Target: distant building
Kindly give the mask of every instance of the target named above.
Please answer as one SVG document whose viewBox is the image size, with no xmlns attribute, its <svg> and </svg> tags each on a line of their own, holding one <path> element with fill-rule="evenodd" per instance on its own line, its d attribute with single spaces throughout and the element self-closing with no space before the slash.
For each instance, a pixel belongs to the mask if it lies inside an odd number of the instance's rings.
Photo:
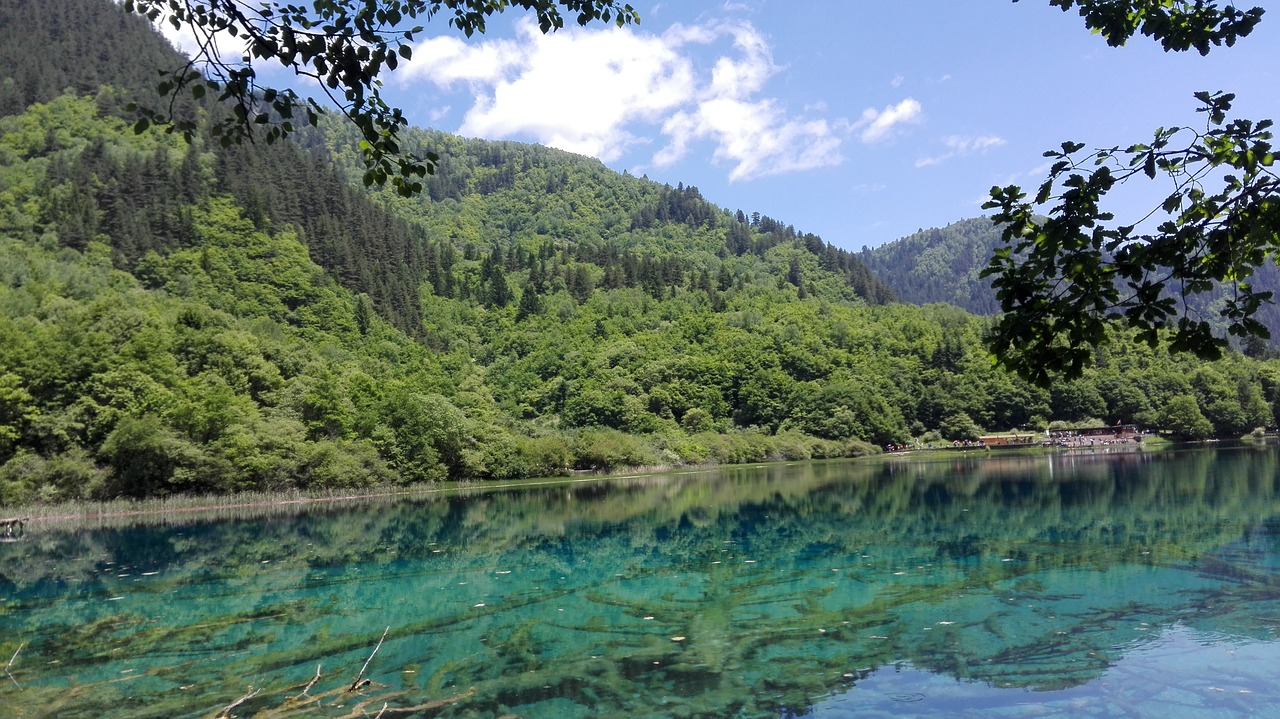
<svg viewBox="0 0 1280 719">
<path fill-rule="evenodd" d="M 1039 442 L 1036 434 L 1028 433 L 1026 434 L 984 435 L 979 438 L 982 444 L 989 449 L 996 448 L 1006 448 L 1034 446 Z"/>
</svg>

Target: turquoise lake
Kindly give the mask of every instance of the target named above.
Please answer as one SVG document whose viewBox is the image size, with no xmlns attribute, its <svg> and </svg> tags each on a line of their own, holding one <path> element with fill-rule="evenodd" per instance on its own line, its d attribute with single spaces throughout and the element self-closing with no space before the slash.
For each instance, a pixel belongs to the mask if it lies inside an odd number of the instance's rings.
<svg viewBox="0 0 1280 719">
<path fill-rule="evenodd" d="M 0 543 L 0 717 L 598 717 L 1280 717 L 1280 451 L 1242 447 L 1204 450 L 1031 455 L 972 454 L 778 465 L 428 495 L 417 498 L 264 509 L 211 518 L 175 516 L 89 526 L 28 526 L 20 540 Z"/>
</svg>

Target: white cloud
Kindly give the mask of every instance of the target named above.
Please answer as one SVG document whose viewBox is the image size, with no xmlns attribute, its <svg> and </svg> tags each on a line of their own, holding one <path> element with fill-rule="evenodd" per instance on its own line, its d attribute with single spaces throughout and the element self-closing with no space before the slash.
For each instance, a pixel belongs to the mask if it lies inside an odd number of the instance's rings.
<svg viewBox="0 0 1280 719">
<path fill-rule="evenodd" d="M 779 70 L 763 37 L 748 24 L 720 25 L 715 31 L 732 35 L 735 47 L 741 54 L 736 57 L 721 56 L 715 63 L 710 86 L 702 90 L 694 108 L 674 114 L 663 125 L 662 130 L 671 141 L 654 155 L 653 162 L 660 167 L 670 165 L 685 156 L 692 139 L 710 139 L 716 144 L 713 160 L 732 162 L 734 166 L 729 175 L 731 182 L 839 164 L 842 160 L 839 151 L 841 141 L 827 121 L 819 119 L 790 118 L 774 99 L 753 99 L 764 87 L 768 79 Z"/>
<path fill-rule="evenodd" d="M 190 56 L 198 54 L 200 47 L 193 32 L 188 25 L 183 24 L 180 28 L 175 29 L 172 24 L 162 17 L 155 22 L 155 26 L 170 43 L 183 54 Z"/>
<path fill-rule="evenodd" d="M 1040 182 L 1046 179 L 1054 161 L 1050 160 L 1040 164 L 1024 172 L 1016 172 L 1007 176 L 997 184 L 1002 186 L 1013 184 L 1020 184 L 1029 180 Z"/>
<path fill-rule="evenodd" d="M 733 36 L 735 48 L 743 54 L 741 58 L 723 56 L 717 59 L 712 74 L 712 81 L 709 94 L 715 97 L 740 97 L 760 91 L 766 82 L 778 69 L 773 63 L 772 54 L 763 37 L 748 24 L 722 26 L 722 31 L 727 32 Z"/>
<path fill-rule="evenodd" d="M 891 137 L 896 127 L 905 123 L 918 123 L 922 117 L 923 111 L 921 104 L 912 98 L 907 98 L 895 105 L 888 106 L 880 111 L 870 108 L 864 110 L 859 121 L 853 125 L 853 129 L 860 130 L 860 138 L 862 142 L 870 144 L 882 141 Z"/>
<path fill-rule="evenodd" d="M 740 180 L 840 163 L 840 129 L 849 123 L 805 116 L 791 115 L 777 100 L 761 96 L 769 79 L 779 72 L 766 38 L 747 22 L 712 22 L 694 25 L 674 25 L 661 34 L 644 33 L 634 28 L 574 28 L 544 36 L 531 21 L 521 22 L 515 39 L 466 43 L 454 37 L 437 37 L 419 43 L 397 77 L 404 84 L 427 82 L 446 90 L 463 83 L 475 98 L 458 131 L 463 134 L 490 137 L 529 136 L 545 144 L 611 161 L 619 158 L 628 147 L 651 141 L 642 126 L 658 129 L 667 139 L 651 158 L 654 165 L 667 166 L 686 156 L 697 139 L 713 143 L 712 159 L 732 164 L 730 179 Z M 715 60 L 700 64 L 694 58 L 712 50 Z"/>
<path fill-rule="evenodd" d="M 1027 176 L 1041 178 L 1046 176 L 1052 167 L 1053 163 L 1048 161 L 1036 166 L 1027 172 Z"/>
<path fill-rule="evenodd" d="M 887 185 L 883 183 L 861 183 L 850 188 L 850 193 L 854 195 L 863 195 L 880 193 L 888 189 Z"/>
<path fill-rule="evenodd" d="M 531 21 L 520 24 L 517 38 L 468 44 L 452 37 L 433 38 L 419 44 L 401 77 L 403 83 L 426 80 L 444 89 L 463 81 L 477 98 L 458 129 L 461 134 L 499 138 L 526 133 L 546 144 L 610 161 L 620 156 L 627 146 L 641 141 L 624 128 L 633 121 L 658 122 L 666 112 L 689 100 L 695 93 L 691 66 L 662 38 L 617 28 L 543 35 Z"/>
<path fill-rule="evenodd" d="M 188 57 L 195 57 L 200 53 L 203 47 L 207 47 L 212 58 L 220 58 L 227 63 L 239 63 L 247 47 L 246 41 L 241 38 L 235 38 L 226 33 L 198 36 L 189 23 L 181 23 L 176 29 L 169 19 L 169 14 L 163 14 L 155 20 L 154 25 L 173 46 Z"/>
<path fill-rule="evenodd" d="M 709 138 L 716 142 L 713 160 L 734 162 L 728 178 L 735 181 L 835 165 L 841 162 L 839 139 L 825 120 L 789 120 L 771 99 L 749 102 L 732 98 L 718 98 L 701 103 L 695 113 L 679 113 L 663 125 L 663 132 L 672 137 L 671 143 L 656 154 L 652 160 L 660 167 L 670 165 L 684 155 L 692 138 Z"/>
<path fill-rule="evenodd" d="M 905 80 L 904 76 L 898 74 L 892 79 L 890 83 L 893 88 L 897 88 L 901 86 Z"/>
<path fill-rule="evenodd" d="M 921 168 L 939 164 L 953 158 L 985 153 L 987 150 L 1007 144 L 1004 139 L 993 135 L 986 135 L 975 137 L 971 137 L 952 135 L 943 139 L 943 143 L 949 150 L 942 154 L 918 159 L 915 163 L 916 168 Z"/>
<path fill-rule="evenodd" d="M 497 40 L 478 45 L 470 45 L 453 36 L 441 36 L 419 43 L 414 49 L 412 60 L 402 65 L 401 82 L 416 80 L 427 79 L 446 88 L 457 81 L 484 84 L 498 81 L 521 60 L 519 46 L 512 41 Z"/>
<path fill-rule="evenodd" d="M 993 135 L 982 135 L 984 136 L 972 137 L 950 136 L 944 140 L 945 144 L 960 154 L 968 154 L 984 152 L 989 149 L 1007 144 L 1004 139 Z"/>
</svg>

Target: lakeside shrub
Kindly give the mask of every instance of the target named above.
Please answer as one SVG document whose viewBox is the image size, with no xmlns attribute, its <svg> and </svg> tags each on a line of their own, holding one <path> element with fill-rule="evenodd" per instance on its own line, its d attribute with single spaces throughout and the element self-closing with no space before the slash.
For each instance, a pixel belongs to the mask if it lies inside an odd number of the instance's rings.
<svg viewBox="0 0 1280 719">
<path fill-rule="evenodd" d="M 767 461 L 773 448 L 767 435 L 755 430 L 745 430 L 745 431 L 717 434 L 706 433 L 695 436 L 706 445 L 709 459 L 720 464 L 741 464 Z"/>
<path fill-rule="evenodd" d="M 107 495 L 105 487 L 109 472 L 94 462 L 92 457 L 78 447 L 47 458 L 29 452 L 20 452 L 0 468 L 0 505 L 24 504 L 36 501 L 47 504 L 63 502 L 104 499 Z"/>
<path fill-rule="evenodd" d="M 977 440 L 981 434 L 981 430 L 973 420 L 964 412 L 956 412 L 947 416 L 943 421 L 939 431 L 944 439 L 952 441 L 970 441 Z"/>
<path fill-rule="evenodd" d="M 701 464 L 708 461 L 709 451 L 705 443 L 700 441 L 695 437 L 681 436 L 669 441 L 667 445 L 668 449 L 679 457 L 680 462 L 693 465 Z"/>
<path fill-rule="evenodd" d="M 867 442 L 856 439 L 850 439 L 842 442 L 842 452 L 839 456 L 845 458 L 855 458 L 868 456 L 881 453 L 881 449 Z"/>
<path fill-rule="evenodd" d="M 518 439 L 518 447 L 528 469 L 528 476 L 537 477 L 563 476 L 570 473 L 576 461 L 572 447 L 566 438 L 556 435 L 550 435 L 539 437 L 524 437 Z"/>
<path fill-rule="evenodd" d="M 468 476 L 486 479 L 512 479 L 533 476 L 533 472 L 526 456 L 522 453 L 518 439 L 507 431 L 493 431 L 477 441 L 479 451 L 470 451 L 466 453 L 470 461 L 476 463 L 468 467 Z"/>
<path fill-rule="evenodd" d="M 659 460 L 658 453 L 641 438 L 613 429 L 602 428 L 583 430 L 576 436 L 573 447 L 574 457 L 574 468 L 582 470 L 607 471 L 616 468 L 646 466 L 657 464 Z"/>
<path fill-rule="evenodd" d="M 353 488 L 395 483 L 396 477 L 372 445 L 365 441 L 323 440 L 309 445 L 304 468 L 307 488 Z"/>
<path fill-rule="evenodd" d="M 779 433 L 772 438 L 772 450 L 770 454 L 771 459 L 787 461 L 802 461 L 812 459 L 816 449 L 819 459 L 824 455 L 822 440 L 794 431 L 784 431 Z"/>
</svg>

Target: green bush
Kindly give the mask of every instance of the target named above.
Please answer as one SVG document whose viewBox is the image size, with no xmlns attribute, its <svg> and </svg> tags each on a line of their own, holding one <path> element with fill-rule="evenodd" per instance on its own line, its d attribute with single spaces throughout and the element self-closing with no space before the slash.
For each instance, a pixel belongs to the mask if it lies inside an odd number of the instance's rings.
<svg viewBox="0 0 1280 719">
<path fill-rule="evenodd" d="M 946 417 L 942 422 L 939 430 L 944 439 L 951 440 L 968 441 L 977 440 L 981 434 L 981 430 L 968 415 L 962 412 L 956 412 Z"/>
<path fill-rule="evenodd" d="M 704 441 L 708 449 L 710 459 L 721 464 L 741 464 L 767 461 L 772 448 L 768 436 L 754 429 L 726 434 L 705 434 L 697 435 L 698 439 Z"/>
<path fill-rule="evenodd" d="M 679 437 L 669 441 L 668 448 L 678 456 L 681 462 L 688 464 L 701 464 L 707 462 L 709 451 L 705 443 L 694 437 Z"/>
<path fill-rule="evenodd" d="M 107 496 L 123 496 L 137 498 L 166 495 L 181 492 L 209 491 L 211 480 L 206 473 L 209 462 L 202 448 L 169 428 L 152 414 L 141 417 L 124 416 L 102 444 L 98 454 L 112 470 L 106 489 Z"/>
<path fill-rule="evenodd" d="M 305 486 L 316 488 L 347 488 L 366 487 L 392 483 L 394 476 L 373 446 L 365 441 L 324 440 L 308 445 L 305 460 Z"/>
<path fill-rule="evenodd" d="M 687 432 L 694 433 L 709 431 L 714 427 L 714 419 L 708 411 L 698 407 L 687 410 L 680 420 L 680 424 Z"/>
<path fill-rule="evenodd" d="M 624 467 L 636 467 L 656 464 L 659 458 L 654 451 L 639 438 L 616 430 L 608 429 L 585 430 L 578 434 L 574 443 L 574 465 L 576 469 L 603 471 Z"/>
<path fill-rule="evenodd" d="M 574 465 L 574 453 L 569 441 L 559 435 L 549 435 L 541 437 L 523 438 L 518 439 L 519 451 L 528 469 L 528 476 L 539 477 L 561 476 L 569 474 Z"/>
<path fill-rule="evenodd" d="M 531 476 L 531 467 L 521 451 L 519 440 L 508 432 L 500 431 L 491 433 L 480 442 L 480 456 L 483 464 L 477 476 L 489 479 L 510 479 Z"/>
<path fill-rule="evenodd" d="M 878 454 L 882 452 L 881 448 L 864 441 L 853 439 L 843 443 L 840 457 L 847 458 L 855 458 L 868 456 Z"/>
<path fill-rule="evenodd" d="M 813 451 L 821 441 L 800 432 L 791 431 L 777 433 L 772 439 L 772 450 L 770 454 L 770 459 L 789 461 L 805 461 L 813 458 Z"/>
</svg>

